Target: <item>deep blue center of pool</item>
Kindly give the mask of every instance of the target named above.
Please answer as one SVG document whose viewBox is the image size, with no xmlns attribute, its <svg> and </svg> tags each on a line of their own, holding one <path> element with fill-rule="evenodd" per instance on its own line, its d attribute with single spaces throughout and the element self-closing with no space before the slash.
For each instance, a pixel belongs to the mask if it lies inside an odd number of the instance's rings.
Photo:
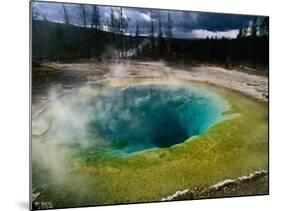
<svg viewBox="0 0 281 211">
<path fill-rule="evenodd" d="M 127 88 L 119 88 L 111 89 L 98 96 L 93 98 L 90 102 L 92 114 L 90 116 L 90 120 L 87 127 L 88 134 L 98 134 L 113 149 L 128 153 L 134 152 L 156 147 L 160 148 L 167 147 L 183 142 L 193 136 L 202 134 L 212 125 L 222 118 L 222 113 L 225 109 L 225 104 L 219 97 L 205 90 L 187 87 L 164 86 L 156 85 L 146 85 L 144 86 L 134 86 Z"/>
</svg>

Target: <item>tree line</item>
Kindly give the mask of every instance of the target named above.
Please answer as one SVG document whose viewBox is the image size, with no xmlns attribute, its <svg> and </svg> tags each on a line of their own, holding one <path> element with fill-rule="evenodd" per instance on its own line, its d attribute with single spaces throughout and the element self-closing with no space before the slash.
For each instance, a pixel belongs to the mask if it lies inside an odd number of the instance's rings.
<svg viewBox="0 0 281 211">
<path fill-rule="evenodd" d="M 109 59 L 113 60 L 127 58 L 141 60 L 157 60 L 161 59 L 174 62 L 191 63 L 207 62 L 208 63 L 219 63 L 231 65 L 242 64 L 250 66 L 257 66 L 268 67 L 268 51 L 269 21 L 267 17 L 260 19 L 254 17 L 250 25 L 241 27 L 236 39 L 220 38 L 214 37 L 203 39 L 178 39 L 173 36 L 173 21 L 172 14 L 168 11 L 166 15 L 156 13 L 152 10 L 149 11 L 150 17 L 150 31 L 148 36 L 143 36 L 138 21 L 135 25 L 134 31 L 128 27 L 130 20 L 124 13 L 123 7 L 111 9 L 109 17 L 105 23 L 101 23 L 101 19 L 99 7 L 94 4 L 91 8 L 91 14 L 89 14 L 84 5 L 80 5 L 78 17 L 80 22 L 79 26 L 72 24 L 69 12 L 64 4 L 62 4 L 64 23 L 56 23 L 49 21 L 44 17 L 39 20 L 38 15 L 35 11 L 32 16 L 33 52 L 33 60 L 39 62 L 43 59 L 65 61 L 72 61 L 81 58 L 99 60 Z M 164 28 L 162 23 L 164 19 L 166 23 Z"/>
<path fill-rule="evenodd" d="M 259 69 L 268 70 L 269 64 L 269 17 L 264 17 L 258 21 L 257 17 L 254 17 L 250 25 L 242 26 L 239 31 L 238 35 L 235 39 L 211 37 L 207 37 L 206 39 L 189 39 L 184 40 L 172 39 L 171 44 L 171 52 L 166 59 L 176 62 L 189 63 L 208 63 L 221 64 L 227 67 L 235 66 L 239 65 L 251 67 Z"/>
</svg>

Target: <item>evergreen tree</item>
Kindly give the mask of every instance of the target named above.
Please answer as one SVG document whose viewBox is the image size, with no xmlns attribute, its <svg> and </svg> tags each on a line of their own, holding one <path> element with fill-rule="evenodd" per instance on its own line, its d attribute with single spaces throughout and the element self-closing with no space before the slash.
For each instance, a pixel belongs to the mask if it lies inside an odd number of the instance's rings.
<svg viewBox="0 0 281 211">
<path fill-rule="evenodd" d="M 86 13 L 85 6 L 83 5 L 81 5 L 81 15 L 80 16 L 82 20 L 82 24 L 85 29 L 87 26 L 86 17 Z"/>
<path fill-rule="evenodd" d="M 162 29 L 162 25 L 161 16 L 159 12 L 158 19 L 158 41 L 157 45 L 158 49 L 158 53 L 157 56 L 161 58 L 162 56 L 163 58 L 163 56 L 165 45 L 163 37 Z"/>
<path fill-rule="evenodd" d="M 109 27 L 111 33 L 116 33 L 117 30 L 115 29 L 117 28 L 116 25 L 117 25 L 116 22 L 116 18 L 115 17 L 113 8 L 111 8 L 110 18 L 110 22 Z"/>
<path fill-rule="evenodd" d="M 111 8 L 110 18 L 109 25 L 109 30 L 111 33 L 111 39 L 113 47 L 113 57 L 115 57 L 115 51 L 114 53 L 116 46 L 115 40 L 116 26 L 116 19 L 115 17 L 113 8 Z"/>
<path fill-rule="evenodd" d="M 64 15 L 64 23 L 68 25 L 70 24 L 69 19 L 68 12 L 66 8 L 65 4 L 62 4 Z"/>
<path fill-rule="evenodd" d="M 127 30 L 128 26 L 128 18 L 127 18 L 123 15 L 123 11 L 122 7 L 120 7 L 119 14 L 118 27 L 118 31 L 121 35 L 120 41 L 121 57 L 124 57 L 124 35 Z"/>
<path fill-rule="evenodd" d="M 150 10 L 150 19 L 151 19 L 150 23 L 151 21 L 150 25 L 151 23 L 150 28 L 150 45 L 151 55 L 152 53 L 151 57 L 154 58 L 155 58 L 155 46 L 154 31 L 154 24 L 152 10 Z"/>
<path fill-rule="evenodd" d="M 161 38 L 163 36 L 162 31 L 162 26 L 161 17 L 159 13 L 158 20 L 158 38 Z"/>
<path fill-rule="evenodd" d="M 36 10 L 35 5 L 36 4 L 32 4 L 32 33 L 35 34 L 37 33 L 40 34 L 42 30 L 41 27 L 41 25 L 37 23 L 37 20 L 40 16 L 39 12 Z M 39 59 L 40 61 L 42 58 L 42 49 L 41 44 L 40 46 L 41 41 L 40 39 L 36 39 L 36 42 L 35 39 L 32 40 L 32 41 L 34 48 L 35 49 L 36 49 Z"/>
<path fill-rule="evenodd" d="M 249 26 L 245 26 L 247 27 L 242 27 L 242 37 L 247 37 L 248 35 L 248 30 L 249 32 L 248 28 L 249 30 Z"/>
<path fill-rule="evenodd" d="M 269 36 L 269 18 L 267 17 L 265 17 L 262 22 L 260 26 L 260 34 L 262 37 L 266 37 Z"/>
<path fill-rule="evenodd" d="M 100 21 L 100 17 L 99 10 L 98 6 L 94 5 L 92 8 L 91 23 L 91 29 L 92 27 L 91 34 L 91 47 L 94 54 L 95 58 L 99 60 L 100 58 L 101 53 L 102 49 L 103 41 L 102 43 L 102 38 L 101 38 L 99 29 L 101 28 Z"/>
<path fill-rule="evenodd" d="M 241 27 L 237 36 L 237 39 L 241 39 L 243 36 L 243 27 Z"/>
<path fill-rule="evenodd" d="M 140 54 L 139 56 L 140 52 L 139 46 L 140 44 L 140 39 L 139 35 L 140 35 L 139 27 L 139 23 L 137 22 L 136 26 L 135 39 L 135 45 L 136 53 L 136 57 L 139 58 Z"/>
<path fill-rule="evenodd" d="M 90 47 L 89 38 L 90 40 L 89 35 L 89 29 L 88 31 L 87 27 L 86 12 L 85 5 L 81 5 L 80 8 L 81 8 L 81 12 L 80 16 L 83 28 L 84 28 L 84 42 L 81 44 L 85 47 L 86 51 L 86 55 L 88 59 L 90 56 Z"/>
<path fill-rule="evenodd" d="M 168 46 L 168 50 L 167 48 L 168 52 L 168 55 L 170 55 L 171 51 L 171 41 L 173 34 L 172 36 L 173 23 L 171 18 L 170 11 L 168 13 L 168 17 L 167 24 L 168 22 L 167 26 L 167 30 Z"/>
<path fill-rule="evenodd" d="M 133 43 L 133 36 L 131 30 L 130 33 L 129 38 L 128 51 L 129 49 L 132 50 L 134 48 Z"/>
<path fill-rule="evenodd" d="M 257 23 L 257 17 L 254 17 L 253 21 L 251 25 L 251 31 L 250 29 L 251 37 L 256 37 L 257 35 L 257 26 L 258 28 Z"/>
<path fill-rule="evenodd" d="M 100 29 L 100 18 L 99 9 L 95 4 L 92 9 L 92 12 L 91 21 L 92 19 L 91 23 L 91 27 L 96 29 Z"/>
</svg>

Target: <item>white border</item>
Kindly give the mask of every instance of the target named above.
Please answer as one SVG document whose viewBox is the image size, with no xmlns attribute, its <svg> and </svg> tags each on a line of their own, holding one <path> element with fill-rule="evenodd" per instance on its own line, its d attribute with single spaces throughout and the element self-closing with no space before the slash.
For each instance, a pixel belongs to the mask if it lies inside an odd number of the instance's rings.
<svg viewBox="0 0 281 211">
<path fill-rule="evenodd" d="M 1 1 L 0 14 L 0 43 L 1 63 L 0 70 L 1 110 L 0 155 L 1 168 L 0 177 L 0 210 L 11 210 L 15 211 L 28 209 L 28 183 L 29 179 L 28 168 L 29 155 L 28 150 L 29 128 L 29 56 L 29 2 L 26 0 Z M 270 181 L 270 196 L 248 197 L 177 202 L 163 203 L 154 203 L 133 205 L 111 206 L 90 208 L 68 209 L 69 210 L 123 210 L 173 210 L 225 210 L 229 211 L 246 210 L 253 210 L 257 211 L 262 210 L 280 210 L 280 180 L 281 176 L 280 159 L 280 151 L 281 147 L 280 132 L 281 87 L 280 48 L 281 46 L 280 41 L 281 37 L 280 28 L 281 15 L 279 2 L 275 0 L 269 0 L 265 1 L 257 0 L 237 0 L 233 1 L 225 0 L 169 0 L 171 1 L 160 0 L 71 0 L 71 2 L 129 6 L 187 10 L 234 13 L 269 15 L 270 19 L 270 93 Z"/>
</svg>

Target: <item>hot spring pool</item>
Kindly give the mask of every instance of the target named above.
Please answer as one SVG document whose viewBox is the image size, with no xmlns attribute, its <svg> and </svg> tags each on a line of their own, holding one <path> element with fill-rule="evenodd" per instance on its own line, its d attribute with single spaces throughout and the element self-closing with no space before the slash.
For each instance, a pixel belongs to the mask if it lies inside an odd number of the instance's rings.
<svg viewBox="0 0 281 211">
<path fill-rule="evenodd" d="M 55 207 L 64 207 L 84 205 L 96 205 L 158 201 L 162 198 L 174 194 L 177 190 L 200 188 L 204 188 L 230 178 L 236 178 L 268 167 L 268 153 L 267 149 L 268 131 L 268 108 L 266 103 L 257 101 L 242 94 L 231 90 L 205 83 L 165 79 L 129 79 L 107 80 L 85 86 L 58 97 L 47 105 L 41 112 L 33 115 L 32 124 L 32 166 L 33 172 L 32 183 L 42 200 L 53 202 Z"/>
<path fill-rule="evenodd" d="M 45 136 L 52 142 L 78 146 L 86 148 L 115 150 L 124 153 L 131 153 L 152 148 L 160 148 L 169 147 L 187 140 L 193 136 L 202 134 L 211 126 L 223 118 L 222 114 L 227 108 L 227 103 L 215 94 L 204 89 L 197 88 L 192 86 L 171 85 L 151 84 L 144 85 L 134 85 L 126 87 L 114 87 L 100 90 L 97 93 L 98 87 L 89 87 L 67 96 L 53 103 L 49 110 L 40 115 L 37 121 L 34 121 L 33 129 L 35 134 L 39 136 Z"/>
</svg>

